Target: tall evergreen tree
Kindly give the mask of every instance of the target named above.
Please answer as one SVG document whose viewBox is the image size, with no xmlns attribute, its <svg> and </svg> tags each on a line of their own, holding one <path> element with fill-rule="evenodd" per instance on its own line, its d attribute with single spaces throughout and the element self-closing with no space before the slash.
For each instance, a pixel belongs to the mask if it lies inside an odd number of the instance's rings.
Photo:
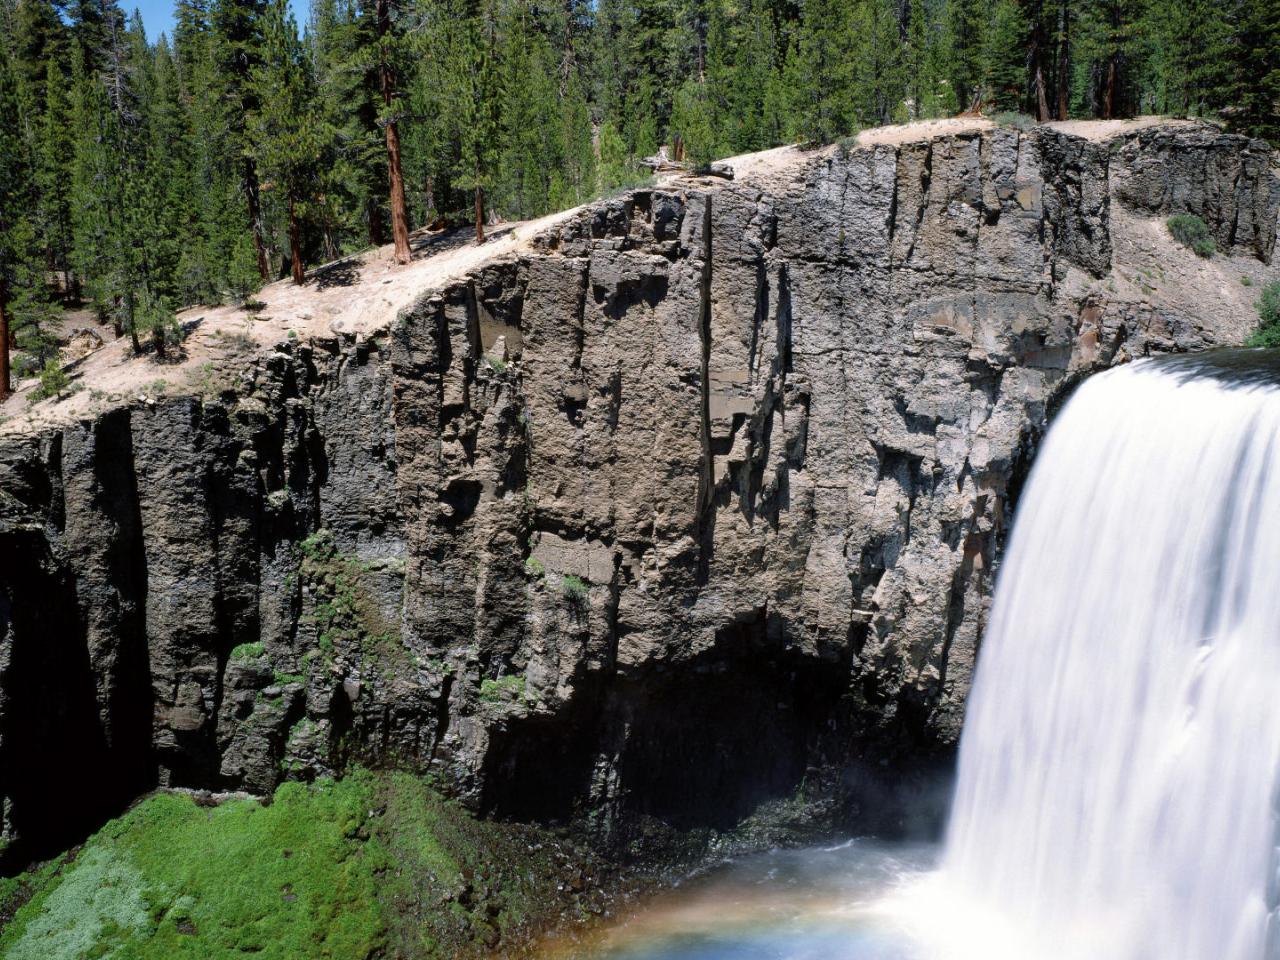
<svg viewBox="0 0 1280 960">
<path fill-rule="evenodd" d="M 493 179 L 499 124 L 499 92 L 495 59 L 498 29 L 496 0 L 469 0 L 463 29 L 455 32 L 450 61 L 453 70 L 452 105 L 458 125 L 459 154 L 455 170 L 455 185 L 472 193 L 477 244 L 484 242 L 485 194 Z"/>
<path fill-rule="evenodd" d="M 213 0 L 210 17 L 215 39 L 213 51 L 216 65 L 212 75 L 222 89 L 218 91 L 219 100 L 226 106 L 226 132 L 224 148 L 229 156 L 239 158 L 239 188 L 247 213 L 247 219 L 261 279 L 266 281 L 270 276 L 258 172 L 253 152 L 248 149 L 246 119 L 257 112 L 259 104 L 254 76 L 262 63 L 262 26 L 265 20 L 265 0 Z"/>
<path fill-rule="evenodd" d="M 984 32 L 982 54 L 983 86 L 985 93 L 985 102 L 1000 110 L 1015 111 L 1021 108 L 1027 78 L 1028 30 L 1026 19 L 1018 0 L 995 0 L 991 10 L 990 20 Z"/>
<path fill-rule="evenodd" d="M 262 63 L 256 67 L 253 78 L 258 109 L 250 119 L 250 148 L 253 159 L 272 181 L 283 200 L 287 213 L 287 230 L 292 280 L 300 286 L 305 280 L 303 241 L 303 221 L 314 198 L 319 163 L 324 145 L 313 94 L 309 67 L 294 19 L 288 8 L 288 0 L 271 0 L 265 15 Z"/>
<path fill-rule="evenodd" d="M 1280 5 L 1274 0 L 1238 0 L 1235 67 L 1236 71 L 1235 100 L 1238 106 L 1232 125 L 1250 134 L 1267 138 L 1274 144 L 1280 143 Z"/>
<path fill-rule="evenodd" d="M 1081 0 L 1079 39 L 1077 43 L 1077 95 L 1083 111 L 1105 119 L 1133 114 L 1137 107 L 1139 70 L 1145 0 Z"/>
<path fill-rule="evenodd" d="M 983 48 L 982 25 L 987 4 L 979 0 L 948 0 L 946 22 L 949 82 L 955 94 L 957 104 L 962 111 L 979 105 L 983 76 Z"/>
<path fill-rule="evenodd" d="M 850 34 L 855 42 L 852 84 L 857 125 L 883 125 L 894 121 L 905 95 L 906 82 L 904 49 L 894 0 L 857 0 Z"/>
<path fill-rule="evenodd" d="M 408 263 L 411 258 L 408 221 L 402 165 L 399 125 L 400 106 L 396 64 L 399 57 L 399 38 L 395 18 L 397 7 L 395 0 L 374 0 L 377 43 L 377 68 L 383 108 L 379 121 L 384 130 L 395 260 L 400 263 Z"/>
<path fill-rule="evenodd" d="M 850 131 L 854 124 L 852 117 L 853 88 L 852 66 L 849 52 L 855 45 L 850 18 L 850 6 L 843 0 L 805 0 L 798 32 L 798 40 L 788 63 L 787 76 L 796 117 L 795 133 L 802 139 L 821 143 L 830 142 Z"/>
<path fill-rule="evenodd" d="M 39 231 L 44 239 L 49 267 L 61 273 L 67 297 L 74 297 L 78 292 L 71 263 L 74 238 L 71 202 L 72 159 L 75 152 L 68 77 L 64 73 L 60 58 L 49 59 L 46 67 L 45 104 L 36 142 L 35 175 L 38 197 L 35 206 Z"/>
<path fill-rule="evenodd" d="M 325 256 L 332 259 L 359 246 L 365 240 L 376 245 L 383 241 L 382 214 L 385 177 L 384 148 L 376 130 L 382 99 L 377 76 L 377 51 L 372 16 L 362 16 L 356 0 L 316 0 L 309 29 L 317 115 L 325 144 L 318 175 L 318 196 L 314 205 L 315 223 L 320 230 Z"/>
</svg>

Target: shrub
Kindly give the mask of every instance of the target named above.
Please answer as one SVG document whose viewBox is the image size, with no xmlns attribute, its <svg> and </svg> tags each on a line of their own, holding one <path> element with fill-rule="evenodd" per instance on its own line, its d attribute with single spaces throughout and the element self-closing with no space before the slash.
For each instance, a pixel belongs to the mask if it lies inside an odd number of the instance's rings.
<svg viewBox="0 0 1280 960">
<path fill-rule="evenodd" d="M 1171 217 L 1166 221 L 1169 231 L 1176 241 L 1192 250 L 1199 256 L 1206 258 L 1211 257 L 1216 251 L 1216 244 L 1208 225 L 1200 217 L 1189 214 L 1180 214 Z"/>
<path fill-rule="evenodd" d="M 243 661 L 255 659 L 264 656 L 264 645 L 260 642 L 252 642 L 238 645 L 230 652 L 230 660 L 235 661 Z"/>
<path fill-rule="evenodd" d="M 39 384 L 32 393 L 30 402 L 34 403 L 47 398 L 54 397 L 62 398 L 68 391 L 70 381 L 62 366 L 60 358 L 56 355 L 45 363 L 39 374 Z"/>
<path fill-rule="evenodd" d="M 526 681 L 524 675 L 507 675 L 494 679 L 486 679 L 482 681 L 479 696 L 482 701 L 493 703 L 508 700 L 514 700 L 518 701 L 524 699 L 526 686 Z"/>
<path fill-rule="evenodd" d="M 1247 275 L 1241 275 L 1241 284 L 1246 287 L 1249 287 L 1253 285 L 1253 281 L 1251 277 Z"/>
<path fill-rule="evenodd" d="M 531 556 L 526 559 L 524 566 L 527 574 L 536 578 L 542 578 L 545 574 L 545 566 L 536 558 Z"/>
<path fill-rule="evenodd" d="M 564 594 L 572 599 L 583 599 L 588 595 L 589 589 L 589 584 L 580 577 L 573 575 L 565 575 L 562 579 L 562 587 Z"/>
<path fill-rule="evenodd" d="M 1247 342 L 1248 347 L 1280 347 L 1280 281 L 1274 281 L 1263 288 L 1262 294 L 1256 305 L 1259 314 L 1260 322 L 1257 329 Z"/>
<path fill-rule="evenodd" d="M 995 114 L 992 119 L 995 124 L 1000 127 L 1016 129 L 1022 131 L 1030 130 L 1036 126 L 1035 118 L 1027 114 L 1011 111 L 1003 111 Z"/>
</svg>

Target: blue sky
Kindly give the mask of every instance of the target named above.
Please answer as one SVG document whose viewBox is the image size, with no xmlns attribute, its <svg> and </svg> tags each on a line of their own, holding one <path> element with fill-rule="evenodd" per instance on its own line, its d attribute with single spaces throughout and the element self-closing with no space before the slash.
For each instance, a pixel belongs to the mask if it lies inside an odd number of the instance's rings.
<svg viewBox="0 0 1280 960">
<path fill-rule="evenodd" d="M 170 0 L 120 0 L 121 7 L 125 10 L 127 15 L 132 15 L 134 9 L 140 10 L 148 39 L 153 41 L 162 33 L 172 36 L 174 17 L 174 3 Z M 300 26 L 305 25 L 309 8 L 309 0 L 290 0 L 291 7 Z"/>
</svg>

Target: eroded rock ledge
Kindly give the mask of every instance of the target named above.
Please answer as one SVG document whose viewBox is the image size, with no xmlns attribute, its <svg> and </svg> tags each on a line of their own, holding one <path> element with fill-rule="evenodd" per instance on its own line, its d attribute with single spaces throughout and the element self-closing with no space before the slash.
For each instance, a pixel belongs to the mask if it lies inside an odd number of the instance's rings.
<svg viewBox="0 0 1280 960">
<path fill-rule="evenodd" d="M 1185 210 L 1205 217 L 1227 255 L 1271 262 L 1280 188 L 1266 145 L 1180 125 L 1095 142 L 1053 131 L 995 130 L 817 156 L 773 178 L 645 191 L 590 207 L 536 239 L 530 251 L 488 262 L 463 281 L 427 294 L 380 335 L 283 342 L 222 393 L 122 407 L 73 425 L 0 440 L 0 781 L 3 837 L 54 842 L 154 783 L 265 792 L 283 777 L 312 777 L 357 761 L 428 770 L 483 813 L 585 821 L 606 837 L 639 815 L 681 826 L 725 824 L 831 770 L 860 801 L 845 811 L 871 822 L 866 796 L 896 763 L 946 755 L 956 738 L 997 563 L 1019 486 L 1052 407 L 1080 376 L 1131 356 L 1240 342 L 1253 318 L 1208 305 L 1190 254 L 1173 247 L 1148 218 Z"/>
</svg>

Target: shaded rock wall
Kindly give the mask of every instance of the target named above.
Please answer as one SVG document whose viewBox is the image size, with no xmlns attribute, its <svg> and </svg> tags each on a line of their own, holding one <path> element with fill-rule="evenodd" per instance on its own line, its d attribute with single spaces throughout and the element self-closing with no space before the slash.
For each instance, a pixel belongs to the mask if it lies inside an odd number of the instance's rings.
<svg viewBox="0 0 1280 960">
<path fill-rule="evenodd" d="M 1097 144 L 1052 131 L 999 131 L 822 156 L 768 178 L 642 192 L 594 206 L 447 289 L 428 293 L 383 335 L 280 345 L 222 394 L 137 405 L 39 436 L 5 437 L 0 446 L 0 776 L 5 836 L 50 842 L 152 783 L 268 791 L 281 777 L 312 777 L 360 760 L 437 771 L 443 784 L 486 813 L 554 819 L 585 818 L 607 837 L 638 816 L 682 826 L 731 824 L 761 801 L 837 771 L 863 824 L 899 815 L 894 796 L 866 805 L 899 764 L 946 756 L 956 739 L 992 584 L 1016 496 L 1053 403 L 1086 373 L 1130 356 L 1236 341 L 1248 320 L 1110 298 L 1117 219 L 1187 210 L 1205 217 L 1226 252 L 1271 259 L 1280 189 L 1264 144 L 1181 126 Z"/>
</svg>

